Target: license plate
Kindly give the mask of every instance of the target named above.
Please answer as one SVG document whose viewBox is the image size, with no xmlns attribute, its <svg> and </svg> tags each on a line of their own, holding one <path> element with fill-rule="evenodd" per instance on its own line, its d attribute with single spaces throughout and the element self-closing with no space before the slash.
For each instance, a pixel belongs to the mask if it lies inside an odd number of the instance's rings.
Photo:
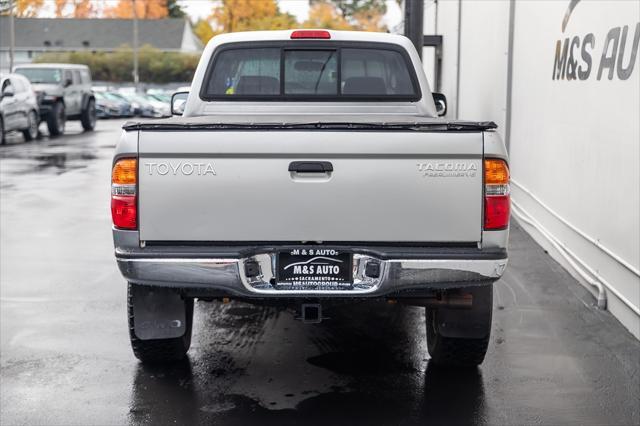
<svg viewBox="0 0 640 426">
<path fill-rule="evenodd" d="M 316 248 L 308 248 L 304 249 L 295 249 L 279 252 L 277 259 L 277 289 L 306 289 L 329 290 L 337 289 L 347 290 L 352 288 L 353 265 L 352 254 L 332 249 Z"/>
</svg>

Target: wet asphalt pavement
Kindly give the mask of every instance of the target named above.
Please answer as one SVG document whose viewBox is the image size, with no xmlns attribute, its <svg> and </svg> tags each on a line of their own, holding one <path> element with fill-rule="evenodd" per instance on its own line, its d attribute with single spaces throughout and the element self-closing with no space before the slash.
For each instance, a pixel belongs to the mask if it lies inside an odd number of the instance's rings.
<svg viewBox="0 0 640 426">
<path fill-rule="evenodd" d="M 126 288 L 113 259 L 109 214 L 110 158 L 122 121 L 100 121 L 95 133 L 82 134 L 78 123 L 69 123 L 66 137 L 24 143 L 20 137 L 11 138 L 8 145 L 0 147 L 0 290 L 1 424 L 219 424 L 224 425 L 275 424 L 333 425 L 371 424 L 612 424 L 640 424 L 640 344 L 608 312 L 595 309 L 594 299 L 515 224 L 512 231 L 509 266 L 503 279 L 496 283 L 493 332 L 489 352 L 481 368 L 471 371 L 440 371 L 430 366 L 426 349 L 423 309 L 368 302 L 332 312 L 332 319 L 315 326 L 296 321 L 290 312 L 241 304 L 197 303 L 192 347 L 187 362 L 167 368 L 145 368 L 132 356 L 128 340 L 125 302 Z"/>
</svg>

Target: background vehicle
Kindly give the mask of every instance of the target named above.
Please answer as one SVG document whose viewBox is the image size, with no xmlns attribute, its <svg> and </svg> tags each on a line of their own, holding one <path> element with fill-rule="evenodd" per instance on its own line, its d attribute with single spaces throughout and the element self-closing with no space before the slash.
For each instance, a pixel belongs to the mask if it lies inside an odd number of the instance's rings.
<svg viewBox="0 0 640 426">
<path fill-rule="evenodd" d="M 147 90 L 146 94 L 151 96 L 162 102 L 164 102 L 170 105 L 171 98 L 172 92 L 160 89 L 151 89 Z"/>
<path fill-rule="evenodd" d="M 114 94 L 130 102 L 134 110 L 135 115 L 142 117 L 159 118 L 165 116 L 164 114 L 157 109 L 157 105 L 154 105 L 154 103 L 147 99 L 142 95 L 134 92 L 126 92 L 122 91 Z"/>
<path fill-rule="evenodd" d="M 25 140 L 29 141 L 37 137 L 39 120 L 37 99 L 29 81 L 23 76 L 16 74 L 0 75 L 0 86 L 1 90 L 0 107 L 0 137 L 1 143 L 5 143 L 5 134 L 11 131 L 19 130 L 23 133 Z"/>
<path fill-rule="evenodd" d="M 91 78 L 89 69 L 86 65 L 66 64 L 30 64 L 16 67 L 15 72 L 23 75 L 30 80 L 38 97 L 41 119 L 46 121 L 49 132 L 52 136 L 63 134 L 66 120 L 80 120 L 85 131 L 92 131 L 95 127 L 96 119 L 95 98 L 91 88 Z"/>
<path fill-rule="evenodd" d="M 311 30 L 231 33 L 212 38 L 202 56 L 181 118 L 127 124 L 115 153 L 112 180 L 112 218 L 117 264 L 129 284 L 130 338 L 135 355 L 145 362 L 183 358 L 190 345 L 194 298 L 233 298 L 257 304 L 279 304 L 297 309 L 303 322 L 320 322 L 332 306 L 368 299 L 389 300 L 426 307 L 428 351 L 436 365 L 476 366 L 484 360 L 491 329 L 493 284 L 506 269 L 510 198 L 507 151 L 491 123 L 441 120 L 415 48 L 407 38 L 390 34 Z M 443 95 L 438 102 L 447 107 Z"/>
<path fill-rule="evenodd" d="M 94 94 L 96 101 L 96 109 L 97 117 L 101 118 L 120 117 L 129 117 L 133 116 L 133 110 L 129 102 L 108 92 L 95 92 Z"/>
<path fill-rule="evenodd" d="M 131 103 L 125 99 L 112 92 L 104 92 L 103 94 L 105 98 L 114 102 L 118 105 L 120 109 L 119 116 L 124 117 L 130 117 L 134 116 L 134 109 Z"/>
<path fill-rule="evenodd" d="M 161 117 L 170 117 L 171 115 L 170 99 L 162 99 L 162 95 L 157 95 L 144 94 L 143 96 L 153 107 L 157 114 Z"/>
</svg>

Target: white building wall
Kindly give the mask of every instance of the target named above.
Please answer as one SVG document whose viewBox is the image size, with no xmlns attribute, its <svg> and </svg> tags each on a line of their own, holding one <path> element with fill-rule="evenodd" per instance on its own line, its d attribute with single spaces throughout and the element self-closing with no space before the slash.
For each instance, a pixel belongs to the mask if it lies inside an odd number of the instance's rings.
<svg viewBox="0 0 640 426">
<path fill-rule="evenodd" d="M 509 1 L 501 0 L 493 1 L 465 1 L 461 3 L 461 22 L 459 102 L 458 116 L 463 119 L 476 120 L 491 120 L 496 122 L 502 133 L 505 129 L 507 77 Z"/>
<path fill-rule="evenodd" d="M 502 136 L 509 139 L 513 182 L 512 188 L 514 205 L 534 219 L 573 255 L 572 260 L 590 279 L 600 281 L 607 287 L 608 308 L 635 336 L 640 337 L 640 276 L 640 136 L 640 54 L 636 51 L 632 74 L 626 79 L 619 78 L 617 57 L 612 80 L 607 79 L 609 70 L 605 67 L 600 80 L 598 74 L 607 33 L 620 27 L 620 39 L 626 25 L 627 33 L 621 68 L 629 68 L 636 26 L 640 20 L 640 1 L 579 1 L 571 14 L 564 31 L 561 25 L 571 1 L 516 1 L 514 10 L 513 57 L 510 134 L 506 135 L 507 124 L 509 20 L 509 1 L 461 1 L 459 118 L 497 121 Z M 592 63 L 589 75 L 583 80 L 553 79 L 557 40 L 577 39 L 573 57 L 579 70 L 586 72 L 588 63 L 582 58 L 582 48 L 592 33 L 593 43 L 587 42 L 586 52 L 590 54 Z M 457 1 L 438 2 L 438 30 L 445 40 L 457 40 Z M 450 81 L 455 74 L 457 50 L 444 48 L 443 72 L 450 82 L 442 90 L 451 100 L 457 97 Z M 532 236 L 586 286 L 586 281 L 563 257 L 538 230 L 523 223 Z M 613 41 L 607 51 L 609 56 L 613 53 Z M 619 40 L 617 54 L 623 45 Z"/>
</svg>

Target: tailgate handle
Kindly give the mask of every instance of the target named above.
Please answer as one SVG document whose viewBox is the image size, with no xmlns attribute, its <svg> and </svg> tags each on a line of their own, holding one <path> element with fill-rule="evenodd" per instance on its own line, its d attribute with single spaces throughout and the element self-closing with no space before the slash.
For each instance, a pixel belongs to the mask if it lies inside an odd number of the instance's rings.
<svg viewBox="0 0 640 426">
<path fill-rule="evenodd" d="M 289 164 L 288 172 L 305 173 L 324 173 L 333 172 L 333 166 L 331 162 L 325 161 L 294 161 Z"/>
</svg>

